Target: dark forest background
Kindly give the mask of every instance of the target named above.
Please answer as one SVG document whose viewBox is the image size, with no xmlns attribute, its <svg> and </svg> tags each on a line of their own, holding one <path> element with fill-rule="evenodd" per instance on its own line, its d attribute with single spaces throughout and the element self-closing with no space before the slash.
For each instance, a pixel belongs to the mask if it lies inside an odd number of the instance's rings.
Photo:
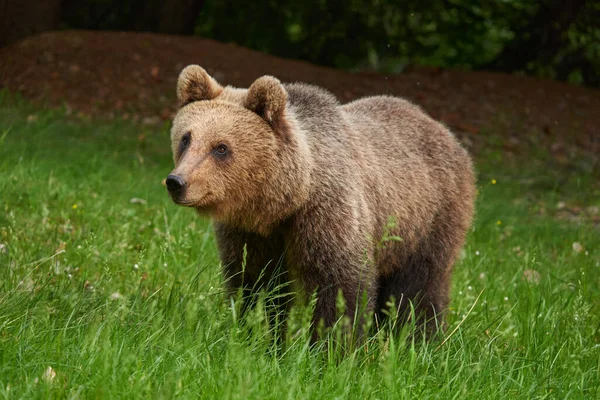
<svg viewBox="0 0 600 400">
<path fill-rule="evenodd" d="M 521 73 L 600 88 L 600 0 L 489 0 L 485 1 L 451 0 L 394 1 L 390 0 L 320 0 L 308 2 L 283 2 L 275 0 L 240 1 L 166 0 L 88 0 L 0 0 L 0 47 L 32 34 L 48 30 L 73 29 L 140 31 L 199 36 L 236 44 L 280 56 L 306 60 L 318 64 L 353 70 L 368 69 L 389 73 L 401 72 L 412 65 Z"/>
</svg>

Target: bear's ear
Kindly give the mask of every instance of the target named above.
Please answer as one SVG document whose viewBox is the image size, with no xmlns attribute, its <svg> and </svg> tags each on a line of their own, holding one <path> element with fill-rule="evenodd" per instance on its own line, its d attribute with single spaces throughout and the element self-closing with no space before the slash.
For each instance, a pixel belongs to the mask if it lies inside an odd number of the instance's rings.
<svg viewBox="0 0 600 400">
<path fill-rule="evenodd" d="M 178 78 L 177 85 L 177 96 L 180 108 L 194 101 L 207 100 L 211 100 L 218 96 L 224 88 L 201 67 L 197 65 L 189 65 L 183 69 Z"/>
<path fill-rule="evenodd" d="M 260 116 L 273 127 L 283 122 L 287 100 L 287 93 L 279 80 L 271 76 L 263 76 L 255 81 L 248 90 L 245 107 L 254 112 Z"/>
</svg>

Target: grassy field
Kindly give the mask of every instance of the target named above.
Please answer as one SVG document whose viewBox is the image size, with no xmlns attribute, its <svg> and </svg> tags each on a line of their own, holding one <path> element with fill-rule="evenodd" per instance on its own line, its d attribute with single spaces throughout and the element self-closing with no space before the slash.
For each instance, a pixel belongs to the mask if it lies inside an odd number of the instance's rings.
<svg viewBox="0 0 600 400">
<path fill-rule="evenodd" d="M 587 160 L 582 158 L 568 169 L 561 169 L 544 151 L 529 152 L 527 157 L 508 157 L 501 149 L 502 136 L 489 131 L 487 148 L 478 155 L 479 194 L 476 220 L 454 275 L 449 325 L 444 342 L 423 343 L 381 332 L 356 351 L 346 355 L 309 349 L 306 335 L 290 338 L 284 347 L 273 346 L 259 308 L 249 327 L 240 325 L 224 295 L 211 225 L 191 210 L 173 206 L 160 182 L 172 168 L 167 127 L 153 128 L 128 122 L 92 121 L 34 107 L 0 91 L 0 396 L 4 398 L 258 398 L 262 399 L 429 398 L 443 399 L 486 398 L 598 398 L 600 394 L 600 229 L 589 217 L 600 204 L 600 187 Z M 565 216 L 564 208 L 582 209 Z"/>
</svg>

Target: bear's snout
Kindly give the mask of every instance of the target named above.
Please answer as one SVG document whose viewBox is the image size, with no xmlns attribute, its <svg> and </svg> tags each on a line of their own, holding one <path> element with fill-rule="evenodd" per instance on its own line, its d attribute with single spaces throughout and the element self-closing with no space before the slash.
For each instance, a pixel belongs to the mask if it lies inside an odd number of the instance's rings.
<svg viewBox="0 0 600 400">
<path fill-rule="evenodd" d="M 181 195 L 185 188 L 186 184 L 185 180 L 181 176 L 171 174 L 167 176 L 166 183 L 169 192 L 175 199 Z"/>
</svg>

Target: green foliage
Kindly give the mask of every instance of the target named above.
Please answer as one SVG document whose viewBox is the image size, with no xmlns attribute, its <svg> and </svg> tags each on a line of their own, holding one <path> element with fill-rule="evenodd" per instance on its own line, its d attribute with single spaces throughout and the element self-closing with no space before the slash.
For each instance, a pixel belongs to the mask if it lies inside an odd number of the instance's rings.
<svg viewBox="0 0 600 400">
<path fill-rule="evenodd" d="M 343 68 L 372 68 L 380 71 L 399 72 L 411 63 L 430 66 L 487 69 L 491 68 L 509 72 L 521 71 L 537 75 L 599 86 L 600 47 L 600 2 L 577 0 L 572 3 L 582 4 L 573 15 L 562 13 L 562 9 L 571 7 L 564 2 L 553 0 L 534 2 L 523 0 L 497 0 L 486 2 L 476 2 L 465 0 L 433 0 L 425 2 L 400 2 L 393 0 L 322 0 L 314 2 L 289 2 L 285 4 L 271 0 L 254 1 L 251 8 L 245 2 L 207 2 L 201 12 L 196 34 L 238 44 L 284 57 L 298 58 L 321 64 Z M 554 25 L 558 16 L 567 15 L 558 29 Z M 513 51 L 517 45 L 523 45 L 523 51 Z"/>
<path fill-rule="evenodd" d="M 483 2 L 460 0 L 399 1 L 395 0 L 322 0 L 307 2 L 283 2 L 272 0 L 257 0 L 250 5 L 244 1 L 200 1 L 130 0 L 118 2 L 110 0 L 75 1 L 65 0 L 62 4 L 62 27 L 69 28 L 150 31 L 176 33 L 193 32 L 194 18 L 200 8 L 195 31 L 197 35 L 236 43 L 243 46 L 285 57 L 301 59 L 319 64 L 348 69 L 372 69 L 384 72 L 400 72 L 412 64 L 440 67 L 474 69 L 490 69 L 507 72 L 519 72 L 600 87 L 600 2 L 593 0 L 575 0 L 567 2 L 560 0 L 495 0 Z M 178 20 L 182 14 L 191 16 Z"/>
<path fill-rule="evenodd" d="M 472 10 L 467 6 L 439 1 L 423 3 L 411 2 L 404 4 L 388 0 L 363 1 L 324 0 L 316 2 L 295 2 L 284 5 L 274 1 L 258 1 L 250 8 L 237 4 L 214 2 L 205 5 L 201 13 L 197 34 L 232 41 L 240 44 L 286 57 L 302 58 L 313 62 L 345 68 L 360 66 L 379 68 L 384 64 L 406 64 L 409 60 L 427 64 L 460 65 L 470 65 L 487 61 L 498 48 L 488 49 L 490 40 L 503 34 L 500 27 L 484 25 L 485 11 L 476 6 Z M 469 13 L 460 12 L 464 7 Z"/>
<path fill-rule="evenodd" d="M 0 319 L 0 395 L 4 398 L 233 398 L 247 399 L 416 398 L 597 398 L 600 394 L 600 235 L 592 223 L 561 220 L 549 215 L 559 201 L 600 207 L 597 180 L 587 173 L 551 169 L 543 154 L 524 160 L 506 158 L 491 144 L 478 161 L 479 193 L 476 223 L 455 271 L 446 341 L 421 344 L 405 332 L 393 337 L 385 330 L 373 336 L 363 347 L 349 354 L 340 353 L 332 340 L 322 344 L 330 350 L 309 349 L 306 327 L 311 317 L 305 308 L 293 314 L 288 341 L 283 348 L 272 344 L 263 301 L 244 325 L 237 320 L 235 309 L 223 294 L 218 258 L 209 223 L 190 210 L 172 205 L 159 181 L 171 170 L 167 131 L 128 123 L 72 119 L 57 111 L 40 111 L 0 91 Z"/>
</svg>

